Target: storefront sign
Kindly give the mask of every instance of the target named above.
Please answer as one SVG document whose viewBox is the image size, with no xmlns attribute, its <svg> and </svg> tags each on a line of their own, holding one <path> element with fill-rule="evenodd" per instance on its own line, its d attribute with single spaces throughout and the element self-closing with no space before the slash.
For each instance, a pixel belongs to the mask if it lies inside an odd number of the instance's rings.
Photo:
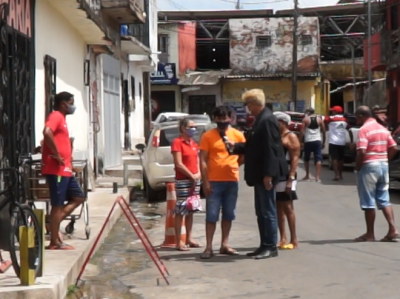
<svg viewBox="0 0 400 299">
<path fill-rule="evenodd" d="M 224 105 L 229 106 L 234 112 L 234 116 L 232 122 L 235 123 L 236 123 L 237 120 L 242 119 L 246 119 L 247 114 L 243 102 L 225 102 Z"/>
<path fill-rule="evenodd" d="M 151 84 L 169 85 L 173 85 L 177 84 L 176 71 L 176 67 L 175 63 L 158 63 L 157 71 L 152 72 L 150 75 Z"/>
</svg>

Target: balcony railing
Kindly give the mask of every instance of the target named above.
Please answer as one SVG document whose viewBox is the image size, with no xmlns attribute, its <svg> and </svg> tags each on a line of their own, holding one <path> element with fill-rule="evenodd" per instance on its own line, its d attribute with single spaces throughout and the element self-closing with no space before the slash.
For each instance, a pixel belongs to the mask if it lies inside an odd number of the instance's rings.
<svg viewBox="0 0 400 299">
<path fill-rule="evenodd" d="M 149 38 L 149 25 L 147 20 L 145 24 L 135 24 L 129 25 L 128 30 L 128 36 L 130 36 L 134 37 L 143 44 L 147 47 L 150 47 Z"/>
</svg>

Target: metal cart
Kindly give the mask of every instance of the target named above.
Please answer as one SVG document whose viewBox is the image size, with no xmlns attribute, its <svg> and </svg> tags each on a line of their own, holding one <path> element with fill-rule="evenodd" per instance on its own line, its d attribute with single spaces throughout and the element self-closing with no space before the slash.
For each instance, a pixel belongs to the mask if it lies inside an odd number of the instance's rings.
<svg viewBox="0 0 400 299">
<path fill-rule="evenodd" d="M 24 169 L 25 195 L 28 202 L 34 206 L 36 202 L 45 202 L 46 206 L 46 215 L 50 214 L 50 199 L 48 187 L 45 177 L 41 175 L 41 160 L 33 160 L 25 164 Z M 81 187 L 86 197 L 85 201 L 81 204 L 82 205 L 74 210 L 71 215 L 67 216 L 64 220 L 71 222 L 65 227 L 65 232 L 68 234 L 73 234 L 75 222 L 83 217 L 85 225 L 85 230 L 86 238 L 89 239 L 91 231 L 89 225 L 89 215 L 87 199 L 88 189 L 88 171 L 87 160 L 72 160 L 72 166 L 74 171 L 75 179 Z M 79 213 L 75 213 L 78 211 L 79 209 Z"/>
</svg>

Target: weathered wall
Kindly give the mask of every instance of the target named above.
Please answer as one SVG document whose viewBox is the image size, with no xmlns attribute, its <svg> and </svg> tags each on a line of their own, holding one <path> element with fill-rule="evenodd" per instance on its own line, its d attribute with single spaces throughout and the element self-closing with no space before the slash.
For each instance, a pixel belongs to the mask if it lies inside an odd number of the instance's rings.
<svg viewBox="0 0 400 299">
<path fill-rule="evenodd" d="M 291 95 L 291 81 L 287 79 L 280 80 L 258 81 L 229 81 L 223 82 L 222 95 L 222 102 L 237 102 L 241 101 L 241 96 L 245 89 L 261 88 L 265 94 L 267 102 L 274 104 L 274 110 L 287 110 Z M 297 91 L 297 99 L 299 102 L 304 101 L 304 108 L 310 106 L 315 106 L 316 89 L 315 88 L 318 83 L 316 80 L 306 80 L 304 81 L 299 81 Z"/>
<path fill-rule="evenodd" d="M 178 54 L 179 60 L 178 58 L 179 71 L 177 75 L 184 73 L 187 70 L 196 70 L 196 27 L 195 22 L 189 22 L 187 23 L 182 23 L 178 25 Z"/>
<path fill-rule="evenodd" d="M 233 19 L 229 20 L 230 34 L 230 65 L 233 72 L 237 74 L 268 73 L 287 73 L 291 71 L 292 64 L 293 26 L 293 18 L 255 18 L 253 19 Z M 303 72 L 305 73 L 318 71 L 319 46 L 319 29 L 317 17 L 299 17 L 299 23 L 298 34 L 304 34 L 311 35 L 312 41 L 310 45 L 303 46 L 298 43 L 298 72 Z M 268 47 L 257 47 L 256 42 L 257 36 L 266 36 L 271 36 L 272 44 Z"/>
<path fill-rule="evenodd" d="M 159 26 L 158 30 L 158 34 L 163 34 L 168 35 L 168 62 L 175 63 L 176 65 L 176 70 L 179 70 L 179 66 L 178 47 L 178 33 L 177 28 L 178 28 L 177 24 L 164 24 Z"/>
</svg>

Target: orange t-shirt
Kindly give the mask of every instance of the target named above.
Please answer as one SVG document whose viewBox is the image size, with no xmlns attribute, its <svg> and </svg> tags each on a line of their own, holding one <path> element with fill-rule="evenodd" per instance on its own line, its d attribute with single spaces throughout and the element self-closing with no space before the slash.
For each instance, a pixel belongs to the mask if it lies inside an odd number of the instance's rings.
<svg viewBox="0 0 400 299">
<path fill-rule="evenodd" d="M 238 155 L 229 155 L 224 143 L 219 133 L 218 129 L 213 129 L 204 133 L 201 138 L 199 145 L 200 150 L 208 152 L 208 181 L 239 181 L 239 174 Z M 233 128 L 229 128 L 224 132 L 229 142 L 245 142 L 246 140 L 243 134 L 239 131 Z"/>
</svg>

